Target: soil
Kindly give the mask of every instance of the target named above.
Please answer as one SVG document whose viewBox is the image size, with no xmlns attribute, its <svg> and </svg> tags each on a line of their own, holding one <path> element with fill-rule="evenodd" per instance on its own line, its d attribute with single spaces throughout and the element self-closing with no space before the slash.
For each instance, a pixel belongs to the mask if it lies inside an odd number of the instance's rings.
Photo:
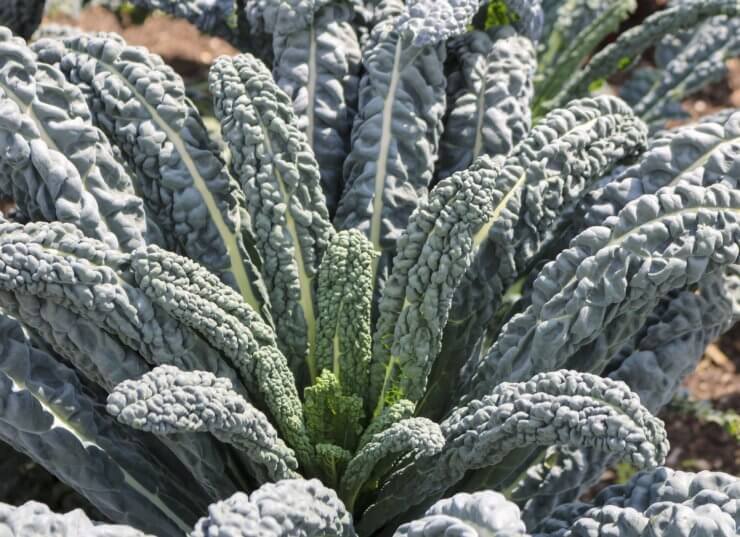
<svg viewBox="0 0 740 537">
<path fill-rule="evenodd" d="M 57 17 L 52 22 L 75 25 L 86 31 L 94 31 L 115 32 L 121 34 L 128 44 L 147 47 L 151 52 L 159 55 L 182 76 L 187 80 L 203 80 L 214 59 L 221 55 L 233 55 L 239 52 L 222 39 L 201 34 L 197 29 L 186 21 L 172 18 L 160 13 L 155 13 L 147 17 L 142 24 L 131 24 L 125 19 L 121 19 L 115 14 L 100 6 L 92 6 L 83 10 L 78 21 Z"/>
<path fill-rule="evenodd" d="M 661 417 L 666 423 L 672 448 L 667 461 L 669 466 L 695 471 L 700 470 L 718 470 L 740 476 L 740 443 L 719 425 L 700 420 L 693 416 L 680 411 L 668 410 Z M 729 411 L 740 412 L 740 323 L 714 343 L 708 347 L 702 360 L 694 373 L 689 376 L 684 384 L 694 399 L 702 401 L 710 401 L 713 408 L 720 411 Z"/>
</svg>

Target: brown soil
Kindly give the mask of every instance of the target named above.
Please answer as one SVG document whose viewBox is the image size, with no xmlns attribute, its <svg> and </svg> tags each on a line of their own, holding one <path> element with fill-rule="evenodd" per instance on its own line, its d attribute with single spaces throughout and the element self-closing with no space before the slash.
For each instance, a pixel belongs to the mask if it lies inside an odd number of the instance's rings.
<svg viewBox="0 0 740 537">
<path fill-rule="evenodd" d="M 221 55 L 233 55 L 239 52 L 222 39 L 201 34 L 195 27 L 183 20 L 174 19 L 165 15 L 156 13 L 148 16 L 142 24 L 138 25 L 127 24 L 105 8 L 98 6 L 93 6 L 83 10 L 79 21 L 57 18 L 54 21 L 78 26 L 87 31 L 96 31 L 115 32 L 121 34 L 130 45 L 142 46 L 159 55 L 181 75 L 187 79 L 202 79 L 215 58 Z"/>
<path fill-rule="evenodd" d="M 668 409 L 661 417 L 665 421 L 672 448 L 667 461 L 669 466 L 695 471 L 700 470 L 719 470 L 740 476 L 740 443 L 719 425 L 699 419 L 692 415 Z M 740 325 L 736 325 L 733 329 L 722 337 L 716 344 L 710 345 L 695 372 L 687 378 L 685 384 L 694 399 L 710 401 L 713 408 L 722 411 L 731 411 L 740 412 Z"/>
</svg>

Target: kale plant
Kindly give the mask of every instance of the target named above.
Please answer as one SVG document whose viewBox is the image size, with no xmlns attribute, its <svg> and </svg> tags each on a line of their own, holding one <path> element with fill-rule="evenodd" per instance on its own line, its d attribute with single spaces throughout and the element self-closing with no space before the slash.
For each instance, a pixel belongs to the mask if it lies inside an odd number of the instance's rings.
<svg viewBox="0 0 740 537">
<path fill-rule="evenodd" d="M 14 213 L 0 220 L 0 436 L 77 490 L 117 526 L 93 523 L 80 511 L 58 516 L 36 502 L 16 508 L 0 504 L 0 533 L 11 535 L 126 535 L 407 537 L 737 535 L 740 480 L 722 473 L 677 473 L 663 467 L 669 444 L 657 414 L 698 361 L 704 347 L 737 320 L 740 246 L 740 113 L 729 110 L 692 125 L 663 131 L 673 101 L 702 82 L 685 63 L 717 72 L 721 54 L 705 57 L 698 37 L 734 36 L 740 0 L 678 1 L 594 54 L 593 50 L 635 7 L 635 1 L 317 0 L 136 0 L 190 20 L 201 29 L 226 38 L 245 52 L 215 61 L 208 80 L 221 135 L 210 134 L 178 75 L 158 57 L 111 34 L 52 32 L 31 44 L 0 27 L 0 194 L 15 201 Z M 655 44 L 662 58 L 648 77 L 638 73 L 630 84 L 650 84 L 626 102 L 615 96 L 589 94 L 610 73 L 636 65 L 641 54 Z M 581 491 L 619 460 L 644 470 L 626 485 L 609 488 L 589 504 L 577 502 Z"/>
</svg>

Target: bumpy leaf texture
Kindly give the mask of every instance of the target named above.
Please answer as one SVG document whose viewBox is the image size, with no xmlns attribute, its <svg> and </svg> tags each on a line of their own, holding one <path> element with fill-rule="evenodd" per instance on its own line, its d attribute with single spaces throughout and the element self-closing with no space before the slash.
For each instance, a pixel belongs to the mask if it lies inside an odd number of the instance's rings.
<svg viewBox="0 0 740 537">
<path fill-rule="evenodd" d="M 0 168 L 4 176 L 3 181 L 11 181 L 8 189 L 22 218 L 28 219 L 67 222 L 75 225 L 90 237 L 101 239 L 112 247 L 127 251 L 147 243 L 147 222 L 142 201 L 136 196 L 131 178 L 116 157 L 106 137 L 92 123 L 92 116 L 82 93 L 56 68 L 37 62 L 35 55 L 20 38 L 13 37 L 8 29 L 0 28 L 0 117 Z"/>
<path fill-rule="evenodd" d="M 185 369 L 191 369 L 197 364 L 226 378 L 237 378 L 227 365 L 218 365 L 220 360 L 196 335 L 152 304 L 134 281 L 128 265 L 128 256 L 97 241 L 85 238 L 76 228 L 64 224 L 39 222 L 23 225 L 10 223 L 0 224 L 3 263 L 2 271 L 6 276 L 0 285 L 4 291 L 13 293 L 21 300 L 29 296 L 52 302 L 96 326 L 138 353 L 125 355 L 132 361 L 115 364 L 96 362 L 106 357 L 92 356 L 90 378 L 99 382 L 103 388 L 109 389 L 137 371 L 141 373 L 148 368 L 144 364 L 171 363 Z"/>
<path fill-rule="evenodd" d="M 239 377 L 227 361 L 195 333 L 150 301 L 135 281 L 129 265 L 129 255 L 110 249 L 101 242 L 86 238 L 75 228 L 66 224 L 38 222 L 24 225 L 8 223 L 0 224 L 0 253 L 3 278 L 0 279 L 4 310 L 35 329 L 40 326 L 43 335 L 72 327 L 68 340 L 62 338 L 61 348 L 53 344 L 60 338 L 47 338 L 51 345 L 92 381 L 109 391 L 117 382 L 145 373 L 152 365 L 173 364 L 185 370 L 202 369 L 231 379 L 239 385 Z M 230 470 L 229 454 L 208 435 L 191 435 L 167 444 L 215 498 L 243 486 L 237 474 Z M 94 351 L 98 354 L 74 354 L 75 350 Z M 47 316 L 40 321 L 35 317 L 40 314 Z M 120 364 L 115 361 L 121 358 L 127 359 Z"/>
<path fill-rule="evenodd" d="M 118 385 L 107 399 L 107 411 L 121 422 L 136 429 L 159 434 L 210 432 L 220 440 L 234 445 L 257 463 L 266 467 L 267 479 L 276 480 L 297 477 L 296 469 L 298 465 L 293 452 L 283 442 L 265 415 L 245 401 L 243 397 L 234 391 L 230 381 L 202 371 L 182 371 L 173 366 L 164 365 L 156 368 L 139 379 L 125 381 Z"/>
<path fill-rule="evenodd" d="M 53 513 L 46 505 L 36 502 L 28 502 L 18 507 L 0 503 L 0 526 L 5 534 L 9 537 L 53 537 L 59 535 L 84 535 L 88 537 L 155 537 L 133 528 L 121 525 L 100 524 L 90 520 L 80 508 L 64 514 Z"/>
<path fill-rule="evenodd" d="M 448 499 L 441 500 L 428 509 L 423 517 L 399 527 L 392 537 L 445 537 L 453 535 L 464 537 L 479 537 L 485 535 L 493 535 L 497 537 L 527 537 L 524 525 L 521 520 L 518 507 L 498 492 L 490 491 L 472 493 L 459 493 Z"/>
<path fill-rule="evenodd" d="M 245 210 L 244 195 L 230 176 L 216 146 L 210 139 L 200 116 L 192 103 L 186 99 L 183 80 L 158 57 L 141 48 L 129 46 L 107 33 L 36 42 L 33 47 L 41 61 L 55 65 L 81 89 L 95 115 L 95 121 L 121 150 L 130 166 L 136 171 L 140 193 L 151 213 L 174 247 L 219 275 L 270 323 L 269 301 L 259 272 L 261 261 L 255 246 L 254 231 Z"/>
<path fill-rule="evenodd" d="M 737 317 L 736 300 L 736 265 L 730 265 L 725 270 L 709 274 L 698 283 L 698 289 L 673 291 L 657 305 L 634 336 L 626 338 L 626 343 L 609 362 L 605 371 L 610 377 L 625 381 L 651 412 L 656 413 L 670 400 L 683 379 L 697 364 L 707 343 L 731 326 Z M 636 164 L 621 170 L 601 187 L 588 194 L 574 216 L 570 226 L 576 229 L 583 229 L 612 218 L 629 202 L 645 194 L 654 193 L 661 187 L 683 183 L 706 186 L 720 182 L 734 188 L 736 184 L 734 141 L 737 137 L 738 114 L 731 112 L 701 120 L 699 125 L 686 126 L 660 134 L 650 140 L 649 147 Z M 573 451 L 554 447 L 543 455 L 543 462 L 533 466 L 512 492 L 512 497 L 523 506 L 523 517 L 530 528 L 562 501 L 572 501 L 596 479 L 610 462 L 609 458 L 590 449 Z"/>
<path fill-rule="evenodd" d="M 526 379 L 538 372 L 565 367 L 601 372 L 609 359 L 636 332 L 660 301 L 670 292 L 699 282 L 708 273 L 737 262 L 739 228 L 736 214 L 740 198 L 737 191 L 721 185 L 702 187 L 680 185 L 661 189 L 654 195 L 645 195 L 626 206 L 616 218 L 588 229 L 573 240 L 570 247 L 545 266 L 534 283 L 531 305 L 507 322 L 495 343 L 481 361 L 470 383 L 467 397 L 478 397 L 500 382 Z"/>
<path fill-rule="evenodd" d="M 186 530 L 193 521 L 193 516 L 211 501 L 199 484 L 185 481 L 187 470 L 171 459 L 153 439 L 119 426 L 106 415 L 104 408 L 84 386 L 73 371 L 30 343 L 16 320 L 2 315 L 0 322 L 0 405 L 3 418 L 0 424 L 0 437 L 18 450 L 32 457 L 62 480 L 75 487 L 103 513 L 111 518 L 155 532 L 167 534 Z M 181 491 L 187 488 L 192 493 L 184 496 Z"/>
<path fill-rule="evenodd" d="M 475 31 L 466 34 L 447 45 L 451 52 L 461 64 L 461 72 L 456 75 L 462 78 L 463 86 L 454 95 L 445 121 L 444 130 L 440 143 L 436 174 L 437 180 L 446 178 L 454 172 L 468 168 L 476 158 L 483 154 L 491 156 L 506 155 L 526 135 L 530 127 L 530 106 L 533 93 L 532 81 L 535 65 L 534 49 L 530 41 L 523 37 L 513 36 L 492 40 L 487 33 Z"/>
<path fill-rule="evenodd" d="M 234 58 L 220 57 L 212 68 L 209 77 L 216 116 L 221 121 L 223 137 L 231 150 L 231 166 L 244 191 L 247 207 L 254 229 L 256 245 L 262 258 L 262 273 L 270 297 L 278 337 L 298 378 L 302 379 L 307 368 L 312 380 L 317 377 L 316 356 L 317 307 L 314 288 L 320 260 L 334 231 L 330 221 L 320 183 L 319 168 L 303 133 L 299 131 L 290 102 L 273 81 L 270 73 L 260 61 L 249 55 L 240 55 Z"/>
<path fill-rule="evenodd" d="M 627 484 L 610 486 L 599 494 L 591 504 L 576 503 L 561 505 L 556 512 L 539 526 L 533 537 L 573 537 L 577 536 L 604 537 L 615 534 L 622 535 L 649 535 L 657 537 L 669 537 L 675 535 L 706 535 L 714 537 L 730 537 L 736 535 L 740 528 L 737 513 L 737 505 L 740 498 L 740 479 L 721 472 L 701 472 L 696 474 L 672 470 L 662 467 L 650 472 L 636 474 Z"/>
<path fill-rule="evenodd" d="M 433 456 L 441 452 L 445 444 L 445 439 L 439 425 L 425 418 L 410 418 L 395 423 L 383 431 L 373 435 L 348 464 L 340 485 L 341 496 L 348 507 L 352 509 L 358 494 L 362 485 L 372 474 L 377 465 L 391 455 Z"/>
<path fill-rule="evenodd" d="M 319 271 L 318 332 L 316 355 L 319 370 L 326 369 L 331 370 L 348 392 L 366 398 L 368 378 L 368 368 L 371 351 L 371 319 L 373 286 L 372 275 L 372 264 L 375 254 L 369 241 L 358 231 L 341 231 L 334 237 L 325 254 Z"/>
<path fill-rule="evenodd" d="M 259 314 L 242 301 L 237 293 L 219 281 L 215 275 L 191 260 L 155 247 L 134 251 L 131 267 L 137 282 L 150 299 L 177 320 L 199 333 L 224 354 L 228 361 L 239 374 L 239 378 L 260 407 L 266 409 L 289 444 L 296 452 L 302 463 L 310 466 L 312 449 L 305 428 L 298 391 L 285 357 L 277 347 L 275 335 L 271 328 L 261 321 Z"/>
<path fill-rule="evenodd" d="M 291 99 L 298 119 L 297 127 L 306 135 L 308 145 L 313 151 L 320 168 L 322 185 L 330 214 L 334 215 L 343 187 L 343 164 L 350 150 L 352 124 L 357 111 L 359 74 L 362 55 L 356 31 L 351 23 L 353 11 L 350 5 L 342 2 L 317 1 L 308 3 L 294 2 L 295 7 L 287 8 L 288 2 L 282 2 L 281 9 L 286 11 L 277 18 L 272 35 L 274 56 L 273 75 L 277 84 Z"/>
<path fill-rule="evenodd" d="M 638 70 L 630 81 L 620 89 L 620 95 L 632 105 L 638 115 L 651 124 L 654 129 L 663 127 L 667 119 L 683 119 L 687 116 L 680 105 L 681 100 L 712 82 L 722 79 L 727 73 L 726 60 L 740 55 L 740 19 L 719 16 L 711 18 L 691 31 L 686 31 L 665 37 L 656 48 L 656 68 L 645 67 Z"/>
<path fill-rule="evenodd" d="M 263 535 L 273 537 L 356 537 L 351 517 L 333 490 L 327 488 L 317 480 L 285 480 L 274 484 L 266 484 L 248 496 L 243 493 L 238 493 L 227 499 L 212 505 L 209 509 L 208 516 L 200 520 L 190 537 L 210 537 L 216 535 L 227 535 L 242 536 Z"/>
<path fill-rule="evenodd" d="M 314 384 L 304 389 L 304 413 L 308 430 L 312 440 L 316 444 L 332 444 L 347 450 L 354 450 L 357 439 L 362 432 L 365 417 L 363 400 L 342 386 L 336 375 L 325 368 Z"/>
<path fill-rule="evenodd" d="M 707 278 L 702 283 L 698 292 L 686 291 L 674 293 L 660 304 L 649 317 L 636 340 L 636 344 L 631 345 L 609 364 L 609 377 L 624 381 L 640 398 L 641 403 L 655 415 L 673 397 L 685 376 L 695 368 L 702 356 L 707 344 L 732 325 L 737 317 L 733 312 L 730 287 L 731 277 L 721 273 Z M 559 505 L 576 500 L 582 492 L 599 479 L 605 469 L 614 463 L 614 458 L 592 448 L 575 449 L 564 447 L 552 447 L 543 453 L 540 462 L 527 469 L 526 474 L 510 490 L 510 498 L 522 506 L 522 518 L 531 529 Z"/>
<path fill-rule="evenodd" d="M 437 356 L 449 369 L 452 378 L 481 335 L 485 325 L 496 310 L 506 289 L 526 270 L 534 257 L 548 240 L 559 214 L 594 180 L 644 144 L 646 129 L 623 102 L 613 98 L 602 97 L 571 102 L 568 107 L 552 113 L 539 124 L 503 163 L 482 158 L 467 170 L 453 175 L 438 185 L 414 215 L 398 244 L 398 253 L 380 305 L 371 375 L 371 390 L 381 409 L 387 393 L 398 386 L 404 397 L 417 401 L 424 393 L 431 368 Z M 444 397 L 450 389 L 435 389 L 432 398 Z M 443 331 L 446 325 L 447 346 L 443 342 Z"/>
<path fill-rule="evenodd" d="M 732 326 L 734 320 L 733 305 L 724 281 L 724 273 L 702 280 L 699 292 L 684 291 L 665 301 L 648 319 L 637 344 L 630 354 L 609 366 L 614 369 L 608 376 L 626 382 L 639 396 L 644 405 L 652 412 L 656 413 L 670 401 L 687 375 L 695 369 L 707 345 Z"/>
<path fill-rule="evenodd" d="M 366 71 L 360 83 L 359 112 L 352 131 L 352 149 L 344 165 L 344 174 L 346 181 L 335 219 L 335 225 L 340 229 L 359 229 L 369 238 L 377 252 L 383 254 L 375 262 L 374 272 L 384 278 L 395 250 L 395 245 L 419 199 L 425 195 L 432 180 L 446 102 L 444 70 L 445 40 L 464 31 L 475 10 L 475 1 L 421 0 L 408 5 L 400 16 L 377 25 L 363 54 L 363 65 Z"/>
<path fill-rule="evenodd" d="M 534 376 L 530 381 L 518 384 L 502 383 L 495 387 L 490 394 L 456 409 L 440 424 L 446 443 L 437 456 L 419 458 L 392 475 L 381 489 L 377 500 L 364 514 L 358 526 L 360 530 L 370 534 L 416 505 L 428 505 L 464 479 L 468 472 L 489 468 L 503 461 L 507 455 L 522 448 L 555 445 L 590 446 L 629 460 L 638 467 L 653 467 L 662 462 L 667 454 L 668 444 L 662 422 L 649 413 L 623 383 L 588 374 L 571 371 L 558 371 Z"/>
</svg>

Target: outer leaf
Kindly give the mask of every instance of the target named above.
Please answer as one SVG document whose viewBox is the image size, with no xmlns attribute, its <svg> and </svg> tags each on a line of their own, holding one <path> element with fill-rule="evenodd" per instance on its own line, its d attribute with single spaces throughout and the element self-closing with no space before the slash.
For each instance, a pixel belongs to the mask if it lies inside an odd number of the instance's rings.
<svg viewBox="0 0 740 537">
<path fill-rule="evenodd" d="M 13 505 L 20 505 L 46 494 L 67 511 L 82 509 L 90 516 L 99 520 L 103 518 L 102 514 L 83 497 L 66 484 L 60 481 L 42 466 L 36 464 L 27 456 L 4 442 L 0 442 L 0 471 L 5 476 L 0 485 L 0 492 L 3 498 L 13 499 Z"/>
<path fill-rule="evenodd" d="M 215 535 L 268 535 L 276 537 L 356 537 L 352 524 L 352 518 L 333 490 L 327 488 L 316 479 L 306 480 L 282 480 L 281 482 L 264 485 L 249 496 L 243 493 L 237 493 L 231 497 L 210 507 L 208 516 L 200 519 L 190 537 L 209 537 Z"/>
<path fill-rule="evenodd" d="M 232 379 L 243 390 L 235 372 L 219 353 L 189 329 L 150 301 L 135 282 L 129 267 L 130 256 L 109 249 L 102 243 L 85 237 L 73 227 L 57 223 L 32 223 L 25 226 L 14 224 L 0 225 L 0 288 L 3 292 L 3 307 L 10 305 L 12 312 L 54 343 L 54 347 L 68 356 L 76 350 L 96 352 L 87 356 L 71 356 L 72 362 L 104 388 L 111 389 L 115 379 L 124 380 L 134 372 L 148 370 L 148 364 L 172 363 L 185 370 L 204 369 Z M 239 475 L 231 471 L 230 455 L 206 435 L 192 435 L 169 446 L 215 498 L 245 485 Z M 121 358 L 127 360 L 120 365 L 114 361 Z M 59 334 L 71 326 L 68 335 Z M 38 313 L 46 318 L 37 319 Z"/>
<path fill-rule="evenodd" d="M 266 408 L 290 446 L 294 448 L 302 464 L 310 466 L 312 450 L 304 425 L 301 404 L 292 375 L 285 358 L 277 347 L 274 333 L 251 307 L 242 301 L 237 293 L 220 282 L 217 277 L 193 261 L 152 246 L 133 253 L 131 266 L 137 282 L 149 298 L 181 322 L 198 332 L 225 355 L 239 373 L 250 394 L 262 407 Z"/>
<path fill-rule="evenodd" d="M 740 113 L 731 111 L 725 115 L 707 118 L 698 124 L 686 126 L 670 131 L 660 133 L 651 139 L 647 149 L 635 164 L 621 171 L 618 175 L 585 196 L 574 218 L 573 228 L 579 231 L 594 225 L 599 225 L 607 219 L 615 216 L 628 203 L 645 194 L 653 194 L 663 187 L 690 184 L 701 186 L 710 186 L 714 184 L 724 184 L 731 188 L 736 188 L 740 179 L 740 153 L 736 144 L 740 139 Z"/>
<path fill-rule="evenodd" d="M 661 463 L 669 449 L 663 424 L 639 404 L 639 399 L 622 383 L 592 375 L 573 371 L 560 371 L 536 375 L 528 382 L 519 384 L 505 383 L 498 385 L 491 394 L 457 409 L 440 425 L 446 442 L 442 451 L 437 457 L 423 457 L 392 476 L 389 483 L 381 492 L 377 501 L 364 515 L 359 527 L 362 532 L 378 529 L 378 523 L 400 514 L 414 505 L 436 500 L 465 476 L 466 472 L 496 465 L 516 449 L 538 445 L 593 446 L 627 459 L 638 467 L 645 466 L 651 467 Z"/>
<path fill-rule="evenodd" d="M 585 68 L 581 70 L 567 82 L 556 96 L 549 100 L 541 102 L 541 107 L 545 111 L 561 106 L 572 98 L 586 94 L 594 81 L 603 80 L 620 68 L 625 68 L 625 61 L 629 65 L 635 64 L 640 55 L 666 35 L 685 28 L 690 28 L 705 20 L 718 15 L 726 15 L 732 17 L 740 16 L 740 0 L 703 0 L 683 3 L 655 13 L 645 19 L 642 24 L 624 32 L 613 42 L 605 47 L 592 58 Z"/>
<path fill-rule="evenodd" d="M 634 334 L 661 299 L 674 289 L 681 289 L 701 280 L 705 274 L 737 261 L 740 228 L 736 216 L 740 203 L 740 193 L 720 185 L 705 188 L 681 185 L 662 189 L 655 195 L 645 195 L 628 205 L 606 226 L 593 226 L 573 240 L 571 246 L 543 269 L 534 283 L 531 306 L 508 322 L 498 339 L 480 364 L 471 382 L 469 397 L 475 397 L 485 393 L 504 380 L 526 379 L 535 373 L 565 367 L 585 368 L 600 373 L 609 358 Z"/>
<path fill-rule="evenodd" d="M 719 274 L 708 277 L 702 282 L 698 293 L 683 291 L 663 301 L 649 317 L 633 350 L 609 367 L 614 369 L 609 375 L 612 379 L 624 381 L 639 397 L 641 402 L 651 413 L 656 414 L 670 401 L 685 375 L 694 370 L 708 343 L 733 324 L 733 310 L 730 295 L 731 276 Z M 576 450 L 558 447 L 550 449 L 543 455 L 543 462 L 528 469 L 522 480 L 510 489 L 509 497 L 523 506 L 523 518 L 531 529 L 559 505 L 577 499 L 584 490 L 597 481 L 607 467 L 615 462 L 612 458 L 592 448 Z"/>
<path fill-rule="evenodd" d="M 375 254 L 369 241 L 359 232 L 351 230 L 338 233 L 333 239 L 322 261 L 319 273 L 318 336 L 316 353 L 319 370 L 327 369 L 333 372 L 346 392 L 365 398 L 367 392 L 368 368 L 371 351 L 371 319 L 373 286 L 372 275 L 372 262 Z"/>
<path fill-rule="evenodd" d="M 63 75 L 55 68 L 37 63 L 35 56 L 21 39 L 12 37 L 7 29 L 0 29 L 0 114 L 0 165 L 11 181 L 16 208 L 27 218 L 73 223 L 91 237 L 102 239 L 112 247 L 130 250 L 144 244 L 147 228 L 142 201 L 135 195 L 130 177 L 115 157 L 108 141 L 100 130 L 92 125 L 90 112 L 81 92 L 65 80 Z"/>
<path fill-rule="evenodd" d="M 561 506 L 553 516 L 542 523 L 534 537 L 568 537 L 585 534 L 602 537 L 613 534 L 615 530 L 628 535 L 649 535 L 657 537 L 668 537 L 672 535 L 698 535 L 703 534 L 721 537 L 730 537 L 737 534 L 740 526 L 734 513 L 740 496 L 739 479 L 726 473 L 705 471 L 697 474 L 675 471 L 662 467 L 650 472 L 639 473 L 624 485 L 613 485 L 602 491 L 591 504 L 574 503 Z"/>
<path fill-rule="evenodd" d="M 143 435 L 131 434 L 118 426 L 106 415 L 103 407 L 90 397 L 74 373 L 47 354 L 31 346 L 16 321 L 2 316 L 0 325 L 0 437 L 41 464 L 80 492 L 99 509 L 113 520 L 138 526 L 162 535 L 178 535 L 192 523 L 192 513 L 204 508 L 208 497 L 197 483 L 185 483 L 186 469 L 161 458 L 152 442 Z M 191 493 L 185 497 L 181 493 L 185 486 Z"/>
<path fill-rule="evenodd" d="M 398 246 L 399 253 L 379 307 L 381 314 L 377 324 L 370 393 L 379 394 L 378 408 L 382 408 L 385 393 L 398 385 L 404 397 L 417 401 L 424 393 L 428 375 L 442 345 L 442 332 L 452 311 L 450 324 L 453 346 L 442 353 L 443 363 L 459 364 L 470 351 L 499 304 L 506 288 L 519 278 L 542 247 L 552 236 L 552 226 L 564 208 L 573 203 L 590 182 L 644 143 L 646 129 L 620 100 L 605 97 L 592 100 L 573 101 L 568 108 L 554 112 L 538 125 L 507 159 L 499 171 L 494 163 L 483 159 L 466 172 L 461 172 L 440 183 L 415 214 Z M 459 365 L 450 370 L 457 373 Z"/>
<path fill-rule="evenodd" d="M 370 43 L 363 56 L 363 64 L 367 72 L 360 83 L 359 112 L 352 131 L 352 149 L 344 166 L 346 183 L 334 223 L 341 229 L 358 229 L 364 233 L 383 257 L 376 260 L 374 274 L 380 263 L 386 271 L 397 241 L 420 197 L 424 196 L 431 181 L 445 107 L 444 40 L 463 32 L 476 7 L 475 0 L 451 3 L 447 0 L 420 0 L 408 6 L 398 18 L 376 26 Z"/>
<path fill-rule="evenodd" d="M 270 323 L 269 304 L 259 273 L 261 260 L 254 248 L 255 241 L 249 220 L 244 211 L 244 199 L 235 182 L 230 177 L 215 145 L 211 141 L 196 109 L 185 97 L 182 79 L 158 57 L 139 48 L 127 46 L 118 38 L 97 34 L 54 40 L 44 40 L 33 45 L 41 61 L 58 65 L 68 78 L 80 84 L 91 108 L 95 110 L 95 121 L 121 149 L 137 175 L 140 190 L 150 212 L 157 217 L 165 235 L 176 241 L 178 249 L 218 274 L 229 285 L 238 290 L 244 300 L 262 314 L 266 321 Z"/>
<path fill-rule="evenodd" d="M 292 368 L 301 379 L 307 366 L 312 381 L 317 376 L 316 357 L 316 310 L 314 286 L 320 259 L 333 233 L 320 185 L 319 169 L 303 134 L 299 131 L 288 98 L 278 89 L 264 65 L 253 56 L 241 55 L 234 58 L 221 57 L 213 67 L 209 78 L 215 113 L 221 122 L 223 136 L 229 145 L 232 157 L 231 165 L 245 192 L 248 210 L 254 224 L 257 246 L 264 262 L 262 270 L 272 303 L 278 338 L 288 354 Z"/>
<path fill-rule="evenodd" d="M 344 161 L 349 153 L 352 124 L 356 113 L 361 53 L 358 38 L 354 28 L 350 23 L 353 16 L 352 6 L 342 2 L 314 1 L 311 11 L 303 13 L 299 6 L 307 3 L 295 2 L 297 13 L 280 15 L 273 33 L 274 64 L 273 73 L 276 83 L 291 98 L 298 120 L 297 126 L 306 135 L 308 144 L 316 156 L 321 172 L 321 182 L 326 198 L 326 203 L 330 213 L 334 215 L 343 187 L 342 169 Z"/>
<path fill-rule="evenodd" d="M 657 312 L 660 316 L 648 320 L 645 332 L 633 352 L 621 361 L 618 366 L 609 376 L 627 383 L 637 393 L 645 406 L 656 413 L 672 399 L 685 377 L 695 369 L 707 345 L 725 331 L 731 327 L 733 318 L 732 303 L 725 294 L 721 278 L 709 278 L 701 287 L 701 294 L 685 291 L 666 304 L 665 309 Z"/>
<path fill-rule="evenodd" d="M 541 452 L 540 462 L 530 465 L 521 477 L 512 483 L 506 492 L 508 497 L 522 507 L 522 518 L 528 529 L 534 528 L 543 518 L 551 514 L 557 506 L 567 502 L 573 502 L 590 486 L 596 483 L 603 475 L 606 468 L 605 463 L 614 459 L 602 451 L 594 448 L 573 448 L 566 446 L 552 446 Z"/>
<path fill-rule="evenodd" d="M 494 41 L 484 32 L 471 32 L 461 37 L 451 45 L 462 64 L 462 75 L 466 86 L 455 97 L 441 138 L 436 176 L 441 179 L 466 168 L 481 154 L 492 156 L 508 154 L 511 150 L 529 131 L 531 118 L 529 109 L 532 96 L 532 77 L 535 67 L 535 57 L 533 45 L 528 39 L 514 36 Z"/>
<path fill-rule="evenodd" d="M 24 226 L 17 224 L 0 224 L 0 251 L 1 267 L 0 288 L 17 296 L 19 301 L 29 296 L 54 303 L 73 315 L 88 321 L 138 353 L 124 356 L 137 362 L 130 364 L 123 363 L 114 368 L 109 364 L 100 364 L 101 370 L 111 370 L 111 376 L 103 378 L 102 387 L 110 389 L 125 376 L 125 371 L 141 371 L 143 366 L 138 362 L 145 360 L 150 364 L 172 363 L 183 369 L 206 369 L 219 375 L 236 379 L 235 373 L 214 350 L 210 348 L 184 325 L 166 315 L 164 311 L 153 304 L 135 282 L 129 266 L 130 256 L 108 248 L 104 243 L 83 237 L 74 227 L 57 223 L 32 223 Z"/>
<path fill-rule="evenodd" d="M 670 401 L 684 376 L 693 370 L 700 359 L 708 343 L 733 324 L 733 305 L 731 299 L 732 275 L 717 274 L 705 279 L 697 293 L 687 291 L 681 292 L 661 303 L 647 320 L 636 347 L 615 365 L 611 362 L 610 367 L 615 369 L 608 376 L 626 382 L 639 397 L 641 402 L 651 413 L 656 414 Z M 527 475 L 510 491 L 510 498 L 523 506 L 523 518 L 529 528 L 533 527 L 560 504 L 578 499 L 581 492 L 597 481 L 613 460 L 592 448 L 577 450 L 555 448 L 545 453 L 544 462 L 527 470 Z"/>
<path fill-rule="evenodd" d="M 243 397 L 234 391 L 230 381 L 202 371 L 185 372 L 173 366 L 162 365 L 138 379 L 125 381 L 117 386 L 107 399 L 107 411 L 120 422 L 137 429 L 163 435 L 184 432 L 210 432 L 223 442 L 232 444 L 241 449 L 253 460 L 267 468 L 267 476 L 271 481 L 298 477 L 296 471 L 298 464 L 292 451 L 281 440 L 265 415 L 245 401 Z"/>
<path fill-rule="evenodd" d="M 448 499 L 441 500 L 427 510 L 424 517 L 401 526 L 393 537 L 444 537 L 452 535 L 478 536 L 487 534 L 499 537 L 528 537 L 517 506 L 506 499 L 503 495 L 493 491 L 483 491 L 472 494 L 459 493 Z"/>
<path fill-rule="evenodd" d="M 425 418 L 409 418 L 395 423 L 388 428 L 376 434 L 362 447 L 348 464 L 340 485 L 341 496 L 348 507 L 352 509 L 362 486 L 371 476 L 378 465 L 386 458 L 392 456 L 396 458 L 406 455 L 410 455 L 414 457 L 427 456 L 433 456 L 439 453 L 445 444 L 445 440 L 440 429 L 437 424 Z"/>
<path fill-rule="evenodd" d="M 18 507 L 2 503 L 0 507 L 0 524 L 8 537 L 23 537 L 30 535 L 37 537 L 54 537 L 58 535 L 84 535 L 88 537 L 154 537 L 145 534 L 131 527 L 119 525 L 98 524 L 90 520 L 80 508 L 65 514 L 58 514 L 51 512 L 47 506 L 34 501 L 30 501 Z"/>
<path fill-rule="evenodd" d="M 698 292 L 684 291 L 673 293 L 656 307 L 641 327 L 634 345 L 630 343 L 608 366 L 612 378 L 625 381 L 651 412 L 656 413 L 670 400 L 684 376 L 694 368 L 708 342 L 731 325 L 733 317 L 733 273 L 726 272 L 707 277 L 700 283 Z M 585 224 L 578 218 L 579 226 L 596 225 L 615 215 L 627 202 L 665 186 L 685 182 L 701 185 L 708 185 L 720 182 L 735 186 L 732 142 L 736 128 L 730 116 L 711 118 L 696 126 L 687 126 L 654 138 L 638 163 L 622 171 L 611 182 L 589 194 L 583 204 L 586 208 Z M 590 449 L 577 451 L 557 449 L 545 455 L 544 462 L 532 467 L 511 492 L 511 497 L 523 506 L 524 518 L 530 528 L 561 503 L 574 500 L 598 477 L 610 462 L 609 458 Z"/>
<path fill-rule="evenodd" d="M 22 321 L 26 329 L 30 330 L 75 368 L 78 373 L 99 386 L 111 388 L 118 382 L 139 376 L 149 371 L 150 366 L 141 356 L 118 338 L 102 329 L 95 320 L 89 320 L 77 314 L 68 307 L 42 297 L 5 291 L 0 291 L 0 299 L 3 311 Z"/>
</svg>

